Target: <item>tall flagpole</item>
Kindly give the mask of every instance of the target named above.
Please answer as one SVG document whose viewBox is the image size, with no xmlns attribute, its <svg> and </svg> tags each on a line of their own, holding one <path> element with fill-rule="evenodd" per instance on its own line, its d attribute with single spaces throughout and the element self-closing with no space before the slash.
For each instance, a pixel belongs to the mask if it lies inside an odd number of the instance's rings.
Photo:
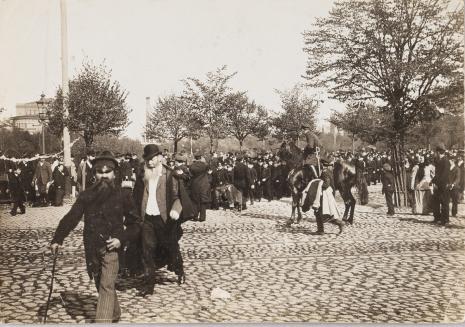
<svg viewBox="0 0 465 327">
<path fill-rule="evenodd" d="M 67 11 L 66 0 L 60 0 L 61 16 L 61 51 L 62 73 L 62 86 L 63 98 L 66 99 L 69 92 L 68 79 L 68 50 L 67 27 Z M 70 137 L 69 132 L 67 126 L 63 127 L 63 141 L 64 163 L 65 167 L 69 170 L 71 166 L 71 160 Z M 66 119 L 69 113 L 68 108 L 65 101 L 63 102 L 64 109 L 64 118 Z"/>
</svg>

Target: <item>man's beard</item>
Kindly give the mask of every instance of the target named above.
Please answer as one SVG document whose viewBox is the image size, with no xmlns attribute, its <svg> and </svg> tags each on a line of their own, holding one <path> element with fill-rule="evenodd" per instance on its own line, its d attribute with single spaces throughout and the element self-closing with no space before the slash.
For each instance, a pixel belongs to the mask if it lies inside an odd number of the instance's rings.
<svg viewBox="0 0 465 327">
<path fill-rule="evenodd" d="M 101 204 L 108 199 L 111 194 L 115 191 L 115 185 L 114 180 L 110 180 L 106 178 L 102 178 L 95 183 L 92 188 L 93 190 L 93 202 L 95 203 L 99 203 Z"/>
</svg>

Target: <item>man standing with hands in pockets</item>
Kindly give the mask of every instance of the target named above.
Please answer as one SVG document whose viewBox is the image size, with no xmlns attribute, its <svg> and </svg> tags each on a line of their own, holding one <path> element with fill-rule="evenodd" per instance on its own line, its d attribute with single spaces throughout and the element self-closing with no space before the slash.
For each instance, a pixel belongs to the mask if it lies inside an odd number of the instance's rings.
<svg viewBox="0 0 465 327">
<path fill-rule="evenodd" d="M 96 312 L 95 322 L 100 323 L 117 322 L 120 318 L 121 313 L 115 289 L 115 285 L 119 268 L 118 251 L 123 248 L 125 242 L 132 240 L 138 237 L 141 227 L 141 221 L 136 212 L 131 195 L 123 192 L 115 184 L 115 170 L 118 163 L 110 151 L 105 151 L 93 161 L 93 168 L 97 182 L 80 194 L 69 212 L 61 219 L 51 243 L 51 251 L 56 254 L 65 237 L 75 228 L 84 214 L 84 241 L 87 269 L 90 278 L 94 279 L 96 287 L 99 293 Z"/>
</svg>

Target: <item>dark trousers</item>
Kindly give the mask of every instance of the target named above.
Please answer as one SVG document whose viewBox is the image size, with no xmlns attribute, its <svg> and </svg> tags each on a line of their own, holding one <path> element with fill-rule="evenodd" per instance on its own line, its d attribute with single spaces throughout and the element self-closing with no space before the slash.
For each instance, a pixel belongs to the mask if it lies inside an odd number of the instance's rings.
<svg viewBox="0 0 465 327">
<path fill-rule="evenodd" d="M 62 206 L 63 204 L 63 200 L 65 192 L 64 190 L 65 189 L 60 187 L 55 189 L 54 206 Z"/>
<path fill-rule="evenodd" d="M 393 196 L 393 192 L 387 191 L 385 191 L 385 197 L 388 210 L 389 215 L 390 214 L 394 214 Z"/>
<path fill-rule="evenodd" d="M 184 274 L 183 267 L 183 262 L 178 241 L 183 231 L 178 223 L 179 222 L 169 219 L 165 223 L 160 215 L 155 216 L 145 215 L 142 230 L 142 243 L 143 257 L 144 273 L 149 287 L 154 287 L 155 283 L 155 261 L 157 261 L 157 266 L 161 266 L 168 265 L 168 269 L 173 271 L 179 276 Z"/>
<path fill-rule="evenodd" d="M 255 186 L 253 186 L 254 188 L 250 188 L 248 193 L 249 195 L 250 200 L 250 204 L 253 205 L 254 201 L 256 195 L 255 194 Z"/>
<path fill-rule="evenodd" d="M 95 276 L 95 284 L 99 294 L 97 304 L 95 322 L 100 323 L 109 323 L 120 318 L 121 312 L 118 301 L 115 286 L 117 278 L 119 267 L 118 253 L 114 251 L 107 252 L 106 248 L 102 248 L 99 252 L 99 259 L 101 266 L 101 271 L 99 275 Z"/>
<path fill-rule="evenodd" d="M 26 210 L 24 204 L 23 199 L 20 197 L 16 198 L 13 198 L 13 207 L 11 211 L 12 214 L 16 214 L 17 210 L 18 206 L 19 208 L 21 213 L 25 213 Z"/>
<path fill-rule="evenodd" d="M 255 199 L 260 202 L 263 196 L 263 186 L 260 182 L 260 184 L 256 183 L 255 186 L 256 189 L 255 194 Z"/>
<path fill-rule="evenodd" d="M 461 193 L 459 189 L 454 189 L 450 191 L 451 202 L 452 202 L 451 214 L 454 218 L 457 215 L 458 203 L 460 200 L 460 193 Z"/>
<path fill-rule="evenodd" d="M 199 221 L 205 221 L 206 219 L 206 210 L 208 206 L 208 203 L 201 203 L 199 207 Z"/>
<path fill-rule="evenodd" d="M 445 224 L 449 222 L 449 205 L 450 195 L 448 190 L 439 189 L 441 190 L 435 190 L 432 197 L 432 201 L 434 221 L 439 222 Z"/>
</svg>

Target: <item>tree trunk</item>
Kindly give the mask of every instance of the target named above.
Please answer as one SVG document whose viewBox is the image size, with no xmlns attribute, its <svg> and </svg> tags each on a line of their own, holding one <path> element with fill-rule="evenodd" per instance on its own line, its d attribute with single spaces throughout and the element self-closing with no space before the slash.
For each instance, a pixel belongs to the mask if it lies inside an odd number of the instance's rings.
<svg viewBox="0 0 465 327">
<path fill-rule="evenodd" d="M 210 140 L 210 152 L 213 152 L 213 145 L 214 141 L 213 136 L 209 136 Z"/>
<path fill-rule="evenodd" d="M 178 141 L 175 137 L 173 144 L 173 153 L 177 153 L 178 145 Z"/>
<path fill-rule="evenodd" d="M 240 147 L 239 151 L 242 152 L 243 140 L 239 140 L 239 143 Z"/>
<path fill-rule="evenodd" d="M 92 134 L 88 132 L 84 132 L 84 138 L 86 150 L 91 147 L 91 146 L 93 142 L 93 136 Z"/>
<path fill-rule="evenodd" d="M 190 137 L 190 153 L 192 157 L 193 155 L 193 140 L 191 135 Z"/>
<path fill-rule="evenodd" d="M 352 153 L 356 152 L 355 151 L 355 143 L 354 145 L 355 139 L 355 134 L 353 134 L 352 137 Z"/>
</svg>

